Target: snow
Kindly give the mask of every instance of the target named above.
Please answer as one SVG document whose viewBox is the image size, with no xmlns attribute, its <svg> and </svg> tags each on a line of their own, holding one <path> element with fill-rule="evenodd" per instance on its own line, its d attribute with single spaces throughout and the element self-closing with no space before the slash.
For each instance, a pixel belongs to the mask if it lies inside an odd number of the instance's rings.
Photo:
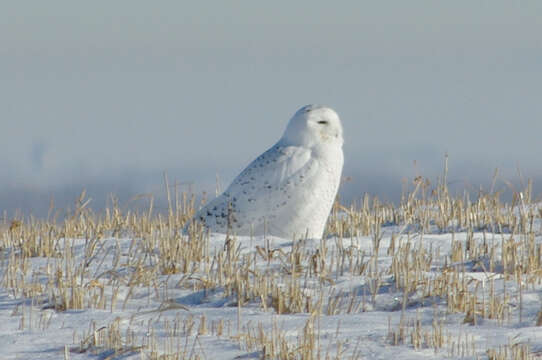
<svg viewBox="0 0 542 360">
<path fill-rule="evenodd" d="M 195 284 L 204 278 L 199 272 L 160 274 L 146 286 L 130 286 L 129 281 L 136 268 L 128 259 L 141 239 L 130 237 L 112 237 L 101 240 L 84 276 L 77 279 L 89 293 L 99 295 L 102 290 L 109 300 L 117 292 L 115 305 L 108 300 L 103 310 L 86 306 L 81 309 L 55 310 L 51 303 L 51 296 L 27 296 L 6 286 L 9 249 L 4 249 L 0 265 L 1 284 L 0 293 L 0 358 L 5 359 L 139 359 L 156 358 L 160 354 L 177 354 L 178 358 L 227 359 L 257 359 L 263 356 L 263 348 L 247 344 L 247 334 L 273 336 L 277 345 L 281 337 L 289 343 L 292 354 L 299 353 L 306 334 L 312 334 L 315 343 L 313 358 L 419 359 L 424 358 L 487 358 L 487 350 L 515 344 L 526 344 L 533 353 L 542 352 L 542 329 L 535 324 L 541 307 L 539 281 L 523 283 L 520 296 L 518 282 L 503 273 L 503 267 L 496 263 L 490 273 L 491 260 L 485 257 L 452 261 L 453 246 L 466 246 L 467 242 L 494 247 L 498 259 L 502 242 L 510 238 L 510 234 L 460 232 L 456 233 L 400 234 L 401 226 L 382 226 L 377 258 L 371 236 L 340 239 L 332 236 L 324 242 L 309 240 L 295 242 L 275 237 L 238 237 L 233 244 L 239 246 L 239 253 L 255 260 L 253 268 L 275 277 L 284 290 L 295 281 L 281 269 L 292 265 L 278 255 L 266 260 L 259 253 L 266 248 L 287 254 L 300 245 L 303 252 L 325 254 L 327 261 L 338 261 L 341 253 L 352 252 L 368 266 L 362 275 L 349 271 L 348 258 L 342 268 L 336 264 L 324 278 L 301 276 L 298 280 L 302 292 L 314 299 L 325 298 L 321 314 L 304 311 L 280 314 L 271 306 L 252 299 L 239 304 L 236 294 L 227 294 L 226 288 L 198 289 Z M 469 319 L 465 312 L 450 310 L 446 296 L 423 296 L 423 285 L 405 294 L 391 272 L 392 263 L 401 259 L 388 250 L 395 235 L 395 252 L 408 242 L 411 249 L 423 249 L 429 267 L 415 275 L 425 279 L 435 279 L 444 273 L 443 268 L 456 269 L 480 302 L 489 301 L 491 290 L 497 300 L 508 300 L 503 308 L 508 314 L 501 319 L 491 319 L 477 314 Z M 63 257 L 29 257 L 26 272 L 16 275 L 49 289 L 48 275 L 56 269 L 83 266 L 90 243 L 84 239 L 66 239 L 59 242 L 60 250 L 71 249 L 73 256 L 70 263 Z M 400 323 L 409 335 L 418 326 L 419 333 L 434 334 L 434 329 L 442 329 L 444 344 L 437 349 L 423 341 L 416 348 L 408 336 L 396 345 L 390 331 L 399 333 Z M 209 252 L 216 255 L 227 246 L 225 235 L 210 234 Z M 122 340 L 116 351 L 101 338 L 110 330 L 118 332 Z M 151 256 L 140 265 L 151 269 L 157 263 Z M 542 237 L 537 234 L 535 244 L 541 244 Z M 330 305 L 331 299 L 338 300 L 335 306 Z M 367 274 L 379 274 L 378 280 Z"/>
</svg>

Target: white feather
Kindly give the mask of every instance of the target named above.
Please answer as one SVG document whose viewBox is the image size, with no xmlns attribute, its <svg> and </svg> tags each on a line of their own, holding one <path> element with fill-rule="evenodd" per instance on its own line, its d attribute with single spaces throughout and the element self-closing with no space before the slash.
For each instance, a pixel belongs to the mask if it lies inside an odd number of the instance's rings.
<svg viewBox="0 0 542 360">
<path fill-rule="evenodd" d="M 343 163 L 342 140 L 342 127 L 338 116 L 332 109 L 320 106 L 308 105 L 299 110 L 290 121 L 282 138 L 273 146 L 257 158 L 240 173 L 224 193 L 208 203 L 197 213 L 194 219 L 202 222 L 211 230 L 217 232 L 225 232 L 229 229 L 238 235 L 259 234 L 265 233 L 282 237 L 303 236 L 307 235 L 312 238 L 321 237 L 338 189 Z"/>
</svg>

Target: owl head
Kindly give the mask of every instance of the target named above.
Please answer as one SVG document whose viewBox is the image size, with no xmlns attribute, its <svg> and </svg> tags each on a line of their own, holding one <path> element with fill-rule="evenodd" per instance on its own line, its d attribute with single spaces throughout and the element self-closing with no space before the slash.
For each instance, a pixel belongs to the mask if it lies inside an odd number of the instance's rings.
<svg viewBox="0 0 542 360">
<path fill-rule="evenodd" d="M 342 146 L 343 142 L 343 132 L 341 122 L 337 113 L 332 109 L 328 107 L 319 105 L 306 105 L 297 111 L 290 120 L 283 135 L 282 140 L 289 145 L 293 145 L 311 147 L 323 145 L 338 146 Z"/>
</svg>

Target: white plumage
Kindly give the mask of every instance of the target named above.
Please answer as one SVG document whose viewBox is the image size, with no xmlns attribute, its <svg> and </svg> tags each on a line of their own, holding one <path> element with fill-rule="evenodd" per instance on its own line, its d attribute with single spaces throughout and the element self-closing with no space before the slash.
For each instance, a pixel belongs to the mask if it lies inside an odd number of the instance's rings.
<svg viewBox="0 0 542 360">
<path fill-rule="evenodd" d="M 343 139 L 341 122 L 336 112 L 330 108 L 316 105 L 307 105 L 296 112 L 289 122 L 283 135 L 278 142 L 248 165 L 235 179 L 226 191 L 203 207 L 195 216 L 194 220 L 203 222 L 211 231 L 225 233 L 228 229 L 239 235 L 259 235 L 265 233 L 279 237 L 306 236 L 310 238 L 321 238 L 339 186 L 343 163 Z"/>
</svg>

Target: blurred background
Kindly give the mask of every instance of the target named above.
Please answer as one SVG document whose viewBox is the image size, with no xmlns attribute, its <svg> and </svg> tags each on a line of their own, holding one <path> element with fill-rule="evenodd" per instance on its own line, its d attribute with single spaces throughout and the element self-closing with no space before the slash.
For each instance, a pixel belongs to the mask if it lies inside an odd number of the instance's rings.
<svg viewBox="0 0 542 360">
<path fill-rule="evenodd" d="M 159 198 L 157 208 L 163 208 L 164 170 L 171 184 L 179 183 L 180 190 L 214 194 L 218 177 L 222 190 L 252 160 L 279 139 L 292 113 L 307 103 L 331 105 L 341 116 L 345 132 L 345 181 L 339 193 L 345 203 L 358 201 L 366 193 L 397 203 L 404 185 L 420 174 L 434 182 L 442 175 L 446 153 L 449 157 L 448 183 L 455 192 L 489 190 L 495 169 L 500 169 L 496 190 L 509 190 L 533 178 L 536 195 L 542 190 L 541 144 L 542 126 L 542 1 L 417 1 L 370 2 L 366 1 L 228 2 L 65 1 L 3 2 L 0 20 L 0 210 L 10 215 L 18 211 L 43 217 L 53 200 L 56 209 L 68 208 L 84 188 L 91 199 L 91 208 L 103 209 L 112 193 L 128 208 L 145 200 L 129 200 L 138 194 L 153 194 Z"/>
</svg>

